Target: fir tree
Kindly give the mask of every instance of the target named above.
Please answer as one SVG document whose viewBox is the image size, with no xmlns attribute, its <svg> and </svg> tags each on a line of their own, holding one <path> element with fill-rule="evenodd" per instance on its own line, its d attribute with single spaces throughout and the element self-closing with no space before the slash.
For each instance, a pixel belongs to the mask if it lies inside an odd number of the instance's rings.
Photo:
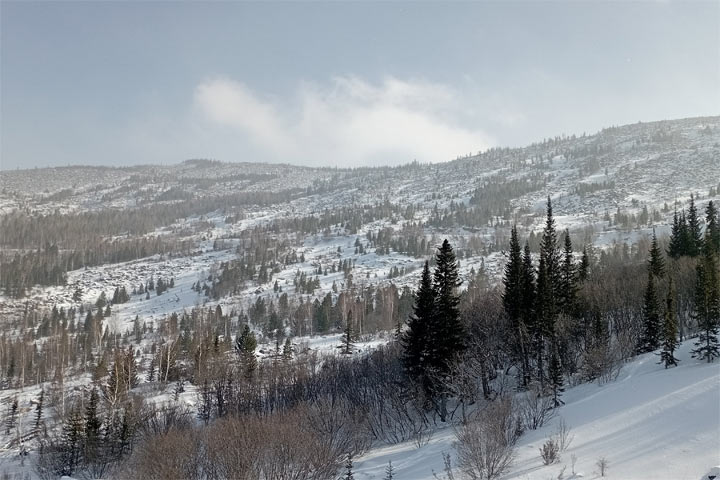
<svg viewBox="0 0 720 480">
<path fill-rule="evenodd" d="M 702 238 L 700 221 L 697 209 L 695 204 L 693 195 L 691 193 L 690 200 L 690 205 L 688 210 L 687 223 L 687 255 L 694 257 L 698 256 L 702 250 Z"/>
<path fill-rule="evenodd" d="M 648 261 L 648 269 L 653 276 L 658 279 L 663 279 L 665 272 L 665 263 L 660 249 L 659 247 L 655 231 L 653 228 L 653 233 L 650 251 Z"/>
<path fill-rule="evenodd" d="M 527 332 L 523 317 L 523 308 L 524 284 L 523 257 L 517 234 L 517 228 L 512 226 L 510 244 L 504 271 L 503 283 L 504 289 L 502 296 L 503 305 L 511 325 L 514 338 L 513 345 L 513 352 L 521 365 L 522 382 L 523 386 L 527 386 L 529 375 L 525 339 Z"/>
<path fill-rule="evenodd" d="M 679 344 L 678 339 L 677 310 L 675 304 L 675 291 L 672 276 L 669 281 L 668 289 L 668 293 L 666 298 L 662 332 L 662 349 L 660 353 L 660 362 L 666 369 L 670 366 L 677 366 L 678 359 L 673 355 Z"/>
<path fill-rule="evenodd" d="M 430 363 L 433 373 L 440 379 L 447 375 L 455 358 L 465 349 L 466 332 L 464 324 L 460 321 L 459 306 L 459 296 L 457 290 L 460 284 L 457 260 L 450 244 L 446 238 L 436 254 L 436 267 L 434 273 L 433 287 L 435 294 L 435 312 L 429 333 L 430 337 Z M 439 392 L 441 401 L 441 417 L 444 421 L 444 408 L 445 392 Z M 437 382 L 434 388 L 439 391 L 441 382 Z"/>
<path fill-rule="evenodd" d="M 385 470 L 385 476 L 382 480 L 394 480 L 394 477 L 395 473 L 394 468 L 392 465 L 392 461 L 388 461 L 388 464 Z"/>
<path fill-rule="evenodd" d="M 236 349 L 245 372 L 245 378 L 251 379 L 257 367 L 257 360 L 255 356 L 255 352 L 257 345 L 257 341 L 254 334 L 250 329 L 248 324 L 245 324 L 242 333 L 236 338 Z"/>
<path fill-rule="evenodd" d="M 353 353 L 353 347 L 354 349 L 353 340 L 352 317 L 352 311 L 348 311 L 346 323 L 346 326 L 344 330 L 343 340 L 342 353 L 348 355 Z"/>
<path fill-rule="evenodd" d="M 677 210 L 675 210 L 673 217 L 673 224 L 672 224 L 670 240 L 668 247 L 668 256 L 672 258 L 676 259 L 684 254 L 682 242 L 682 234 L 680 222 Z"/>
<path fill-rule="evenodd" d="M 580 282 L 584 282 L 588 279 L 590 267 L 590 261 L 586 245 L 583 249 L 581 260 L 578 270 L 578 278 Z"/>
<path fill-rule="evenodd" d="M 562 393 L 564 392 L 564 382 L 561 364 L 559 354 L 557 350 L 557 345 L 552 345 L 551 350 L 548 367 L 548 379 L 550 384 L 550 388 L 552 392 L 554 406 L 557 407 L 565 403 L 560 398 Z"/>
<path fill-rule="evenodd" d="M 563 259 L 560 272 L 559 307 L 565 314 L 572 315 L 575 311 L 578 287 L 577 284 L 577 269 L 574 260 L 572 244 L 569 231 L 565 230 L 565 242 L 564 246 Z"/>
<path fill-rule="evenodd" d="M 42 388 L 39 395 L 36 405 L 35 412 L 35 430 L 39 430 L 42 419 L 43 414 L 44 400 L 44 388 Z"/>
<path fill-rule="evenodd" d="M 718 344 L 718 329 L 720 325 L 720 284 L 717 271 L 718 267 L 714 256 L 706 253 L 704 261 L 699 262 L 696 268 L 696 286 L 695 290 L 692 315 L 699 328 L 698 339 L 694 344 L 696 348 L 691 351 L 694 358 L 704 359 L 709 363 L 720 356 L 720 348 Z"/>
<path fill-rule="evenodd" d="M 648 271 L 648 280 L 646 290 L 644 295 L 643 318 L 643 332 L 637 348 L 638 353 L 644 353 L 654 351 L 659 347 L 660 339 L 660 309 L 655 286 L 655 280 L 651 271 Z"/>
<path fill-rule="evenodd" d="M 718 211 L 711 199 L 706 207 L 705 214 L 706 214 L 705 221 L 706 225 L 704 245 L 705 249 L 708 250 L 717 257 L 720 257 L 720 219 L 718 216 Z"/>
<path fill-rule="evenodd" d="M 346 470 L 345 474 L 342 478 L 342 480 L 354 480 L 353 469 L 353 467 L 352 454 L 348 454 L 347 459 L 345 466 L 345 470 Z"/>
<path fill-rule="evenodd" d="M 428 377 L 429 359 L 430 328 L 435 316 L 435 296 L 428 262 L 426 261 L 422 272 L 419 286 L 415 294 L 415 300 L 413 308 L 413 313 L 408 320 L 408 328 L 402 333 L 401 342 L 403 349 L 403 365 L 409 377 L 420 381 L 427 394 L 429 389 Z"/>
</svg>

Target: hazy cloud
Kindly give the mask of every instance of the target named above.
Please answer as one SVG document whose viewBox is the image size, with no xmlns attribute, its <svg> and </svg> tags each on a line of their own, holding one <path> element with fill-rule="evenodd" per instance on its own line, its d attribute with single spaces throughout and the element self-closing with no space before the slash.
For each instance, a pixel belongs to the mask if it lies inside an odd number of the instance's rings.
<svg viewBox="0 0 720 480">
<path fill-rule="evenodd" d="M 340 166 L 394 164 L 417 160 L 423 162 L 447 161 L 458 155 L 485 149 L 493 144 L 492 139 L 480 129 L 466 128 L 466 116 L 460 96 L 448 86 L 421 81 L 410 81 L 389 77 L 376 85 L 355 76 L 334 77 L 327 85 L 301 83 L 289 100 L 281 101 L 252 90 L 241 82 L 226 78 L 217 78 L 205 81 L 195 89 L 194 104 L 211 127 L 232 129 L 250 143 L 264 160 L 315 165 L 336 165 Z"/>
</svg>

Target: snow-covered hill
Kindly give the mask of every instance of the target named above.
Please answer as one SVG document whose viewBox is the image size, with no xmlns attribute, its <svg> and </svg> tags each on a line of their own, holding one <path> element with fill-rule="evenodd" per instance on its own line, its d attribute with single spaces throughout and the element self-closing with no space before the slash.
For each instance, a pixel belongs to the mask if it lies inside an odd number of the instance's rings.
<svg viewBox="0 0 720 480">
<path fill-rule="evenodd" d="M 699 480 L 720 463 L 720 364 L 700 363 L 690 356 L 692 340 L 683 343 L 679 353 L 680 365 L 667 370 L 657 363 L 657 356 L 652 353 L 640 356 L 624 367 L 615 381 L 604 385 L 586 384 L 570 389 L 564 395 L 565 405 L 558 409 L 556 417 L 539 430 L 526 432 L 518 442 L 516 459 L 511 470 L 503 479 L 536 480 L 557 479 L 563 470 L 565 479 L 572 478 L 572 456 L 577 457 L 575 478 L 600 478 L 596 463 L 600 457 L 606 458 L 609 466 L 605 478 L 613 480 Z M 434 480 L 433 471 L 443 478 L 443 451 L 453 455 L 455 436 L 451 427 L 437 432 L 426 446 L 418 448 L 411 442 L 374 449 L 356 461 L 355 479 L 383 479 L 388 461 L 392 461 L 396 480 Z M 571 427 L 572 442 L 556 464 L 544 467 L 538 451 L 548 437 L 554 434 L 561 418 Z"/>
</svg>

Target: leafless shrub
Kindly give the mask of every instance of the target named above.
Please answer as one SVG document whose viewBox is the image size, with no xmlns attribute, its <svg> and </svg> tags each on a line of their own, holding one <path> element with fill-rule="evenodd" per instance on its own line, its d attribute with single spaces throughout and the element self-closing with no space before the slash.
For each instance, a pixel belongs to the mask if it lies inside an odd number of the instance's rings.
<svg viewBox="0 0 720 480">
<path fill-rule="evenodd" d="M 117 473 L 116 478 L 141 478 L 151 480 L 185 479 L 189 480 L 202 478 L 203 474 L 204 455 L 199 432 L 192 430 L 184 430 L 172 429 L 165 434 L 149 437 L 140 448 L 136 449 L 132 460 L 126 464 L 125 469 Z"/>
<path fill-rule="evenodd" d="M 559 461 L 559 454 L 560 450 L 558 445 L 553 438 L 549 438 L 543 445 L 539 450 L 544 465 L 550 465 L 558 461 Z"/>
<path fill-rule="evenodd" d="M 548 421 L 554 417 L 555 413 L 552 397 L 544 396 L 539 392 L 534 390 L 530 390 L 523 395 L 518 405 L 518 413 L 525 429 L 531 430 L 535 430 L 541 427 Z"/>
<path fill-rule="evenodd" d="M 609 463 L 607 459 L 604 457 L 600 457 L 596 463 L 597 468 L 598 466 L 599 472 L 601 477 L 604 477 L 609 467 Z"/>
<path fill-rule="evenodd" d="M 508 396 L 491 403 L 473 419 L 459 429 L 456 433 L 457 438 L 456 447 L 459 465 L 463 472 L 472 480 L 491 480 L 499 477 L 511 466 L 515 452 L 515 445 L 519 436 L 517 426 L 516 417 L 513 411 L 512 401 Z"/>
<path fill-rule="evenodd" d="M 563 452 L 569 447 L 573 440 L 574 436 L 571 432 L 571 428 L 566 422 L 563 418 L 560 418 L 554 437 L 555 442 L 558 446 L 559 452 Z"/>
</svg>

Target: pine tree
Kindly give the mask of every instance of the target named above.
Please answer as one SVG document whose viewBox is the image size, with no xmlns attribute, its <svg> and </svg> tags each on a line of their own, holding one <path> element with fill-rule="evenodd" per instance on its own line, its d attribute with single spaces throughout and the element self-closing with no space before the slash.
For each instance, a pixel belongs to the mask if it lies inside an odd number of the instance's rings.
<svg viewBox="0 0 720 480">
<path fill-rule="evenodd" d="M 503 283 L 504 289 L 502 296 L 503 305 L 511 325 L 514 337 L 513 346 L 513 352 L 521 365 L 522 385 L 527 386 L 529 374 L 525 338 L 527 334 L 527 330 L 523 316 L 524 284 L 523 257 L 517 234 L 517 228 L 512 226 L 510 244 L 504 271 Z"/>
<path fill-rule="evenodd" d="M 673 355 L 679 344 L 678 339 L 677 310 L 675 304 L 675 291 L 672 276 L 669 281 L 668 292 L 665 304 L 665 310 L 663 319 L 662 338 L 662 349 L 660 353 L 660 362 L 666 369 L 670 366 L 677 366 L 678 359 Z"/>
<path fill-rule="evenodd" d="M 566 314 L 571 315 L 575 313 L 578 288 L 577 283 L 577 269 L 574 260 L 572 244 L 569 231 L 565 230 L 565 240 L 563 258 L 560 273 L 560 296 L 558 300 L 559 308 Z"/>
<path fill-rule="evenodd" d="M 564 391 L 564 382 L 562 369 L 559 354 L 557 350 L 557 345 L 552 345 L 551 350 L 548 368 L 548 378 L 553 397 L 554 406 L 557 407 L 565 403 L 559 398 Z"/>
<path fill-rule="evenodd" d="M 42 388 L 39 395 L 36 406 L 35 411 L 35 430 L 39 430 L 42 419 L 43 414 L 44 400 L 44 388 Z"/>
<path fill-rule="evenodd" d="M 344 476 L 343 475 L 343 480 L 354 480 L 353 471 L 352 473 L 353 467 L 352 454 L 348 454 L 347 460 L 345 466 L 346 472 Z"/>
<path fill-rule="evenodd" d="M 663 279 L 665 272 L 665 263 L 660 249 L 659 247 L 655 231 L 653 228 L 653 233 L 650 251 L 648 261 L 648 269 L 653 276 L 658 279 Z"/>
<path fill-rule="evenodd" d="M 9 403 L 8 414 L 6 420 L 6 435 L 10 435 L 11 432 L 15 427 L 17 417 L 18 407 L 18 400 L 15 396 L 10 404 Z"/>
<path fill-rule="evenodd" d="M 674 259 L 678 258 L 684 254 L 682 242 L 682 235 L 680 222 L 677 210 L 675 210 L 673 217 L 673 222 L 671 232 L 670 241 L 668 247 L 668 256 Z"/>
<path fill-rule="evenodd" d="M 392 465 L 392 460 L 388 461 L 388 465 L 385 470 L 385 476 L 383 480 L 394 480 L 394 477 L 395 473 L 394 468 Z"/>
<path fill-rule="evenodd" d="M 251 379 L 257 367 L 257 360 L 255 356 L 255 352 L 257 345 L 257 341 L 254 334 L 250 329 L 248 324 L 245 324 L 242 333 L 236 338 L 236 350 L 244 369 L 246 379 Z"/>
<path fill-rule="evenodd" d="M 660 310 L 655 285 L 655 279 L 650 269 L 648 272 L 648 280 L 646 290 L 644 295 L 643 318 L 643 332 L 637 348 L 638 353 L 644 353 L 654 351 L 659 347 L 660 339 Z"/>
<path fill-rule="evenodd" d="M 590 261 L 586 246 L 584 246 L 583 249 L 580 265 L 578 269 L 578 278 L 580 282 L 584 282 L 588 279 L 589 275 L 590 267 Z"/>
<path fill-rule="evenodd" d="M 690 200 L 690 205 L 688 210 L 687 223 L 687 235 L 688 241 L 687 250 L 687 254 L 692 257 L 698 256 L 702 251 L 702 238 L 700 221 L 694 199 L 693 195 L 691 193 Z"/>
<path fill-rule="evenodd" d="M 453 359 L 465 349 L 466 332 L 463 324 L 460 319 L 459 308 L 459 297 L 457 289 L 461 283 L 459 279 L 458 266 L 454 252 L 449 242 L 446 238 L 436 255 L 436 267 L 434 273 L 433 286 L 436 297 L 436 314 L 430 332 L 432 341 L 431 346 L 432 355 L 430 360 L 437 374 L 444 375 L 448 373 Z"/>
<path fill-rule="evenodd" d="M 706 225 L 704 245 L 706 250 L 709 249 L 711 253 L 720 258 L 720 219 L 718 216 L 718 211 L 714 204 L 713 200 L 709 201 L 705 211 L 706 215 L 705 221 Z"/>
<path fill-rule="evenodd" d="M 720 356 L 720 347 L 718 343 L 718 330 L 720 326 L 720 280 L 717 272 L 718 268 L 716 257 L 706 251 L 704 261 L 699 262 L 696 268 L 696 286 L 695 290 L 692 316 L 699 326 L 698 339 L 694 344 L 696 348 L 691 351 L 693 358 L 705 359 L 709 363 Z"/>
<path fill-rule="evenodd" d="M 426 261 L 422 272 L 419 286 L 415 294 L 415 301 L 413 307 L 413 313 L 408 320 L 408 328 L 402 333 L 401 342 L 403 349 L 403 365 L 409 377 L 420 381 L 427 394 L 429 389 L 428 377 L 430 340 L 429 329 L 434 321 L 435 313 L 435 296 L 428 262 Z"/>
<path fill-rule="evenodd" d="M 91 460 L 95 459 L 100 454 L 101 432 L 102 422 L 99 416 L 98 410 L 99 398 L 97 390 L 93 387 L 91 391 L 85 408 L 84 453 L 86 459 Z"/>
<path fill-rule="evenodd" d="M 344 330 L 343 340 L 342 353 L 348 355 L 353 353 L 353 347 L 354 349 L 353 340 L 352 317 L 352 311 L 350 310 L 347 315 L 346 326 Z"/>
</svg>

